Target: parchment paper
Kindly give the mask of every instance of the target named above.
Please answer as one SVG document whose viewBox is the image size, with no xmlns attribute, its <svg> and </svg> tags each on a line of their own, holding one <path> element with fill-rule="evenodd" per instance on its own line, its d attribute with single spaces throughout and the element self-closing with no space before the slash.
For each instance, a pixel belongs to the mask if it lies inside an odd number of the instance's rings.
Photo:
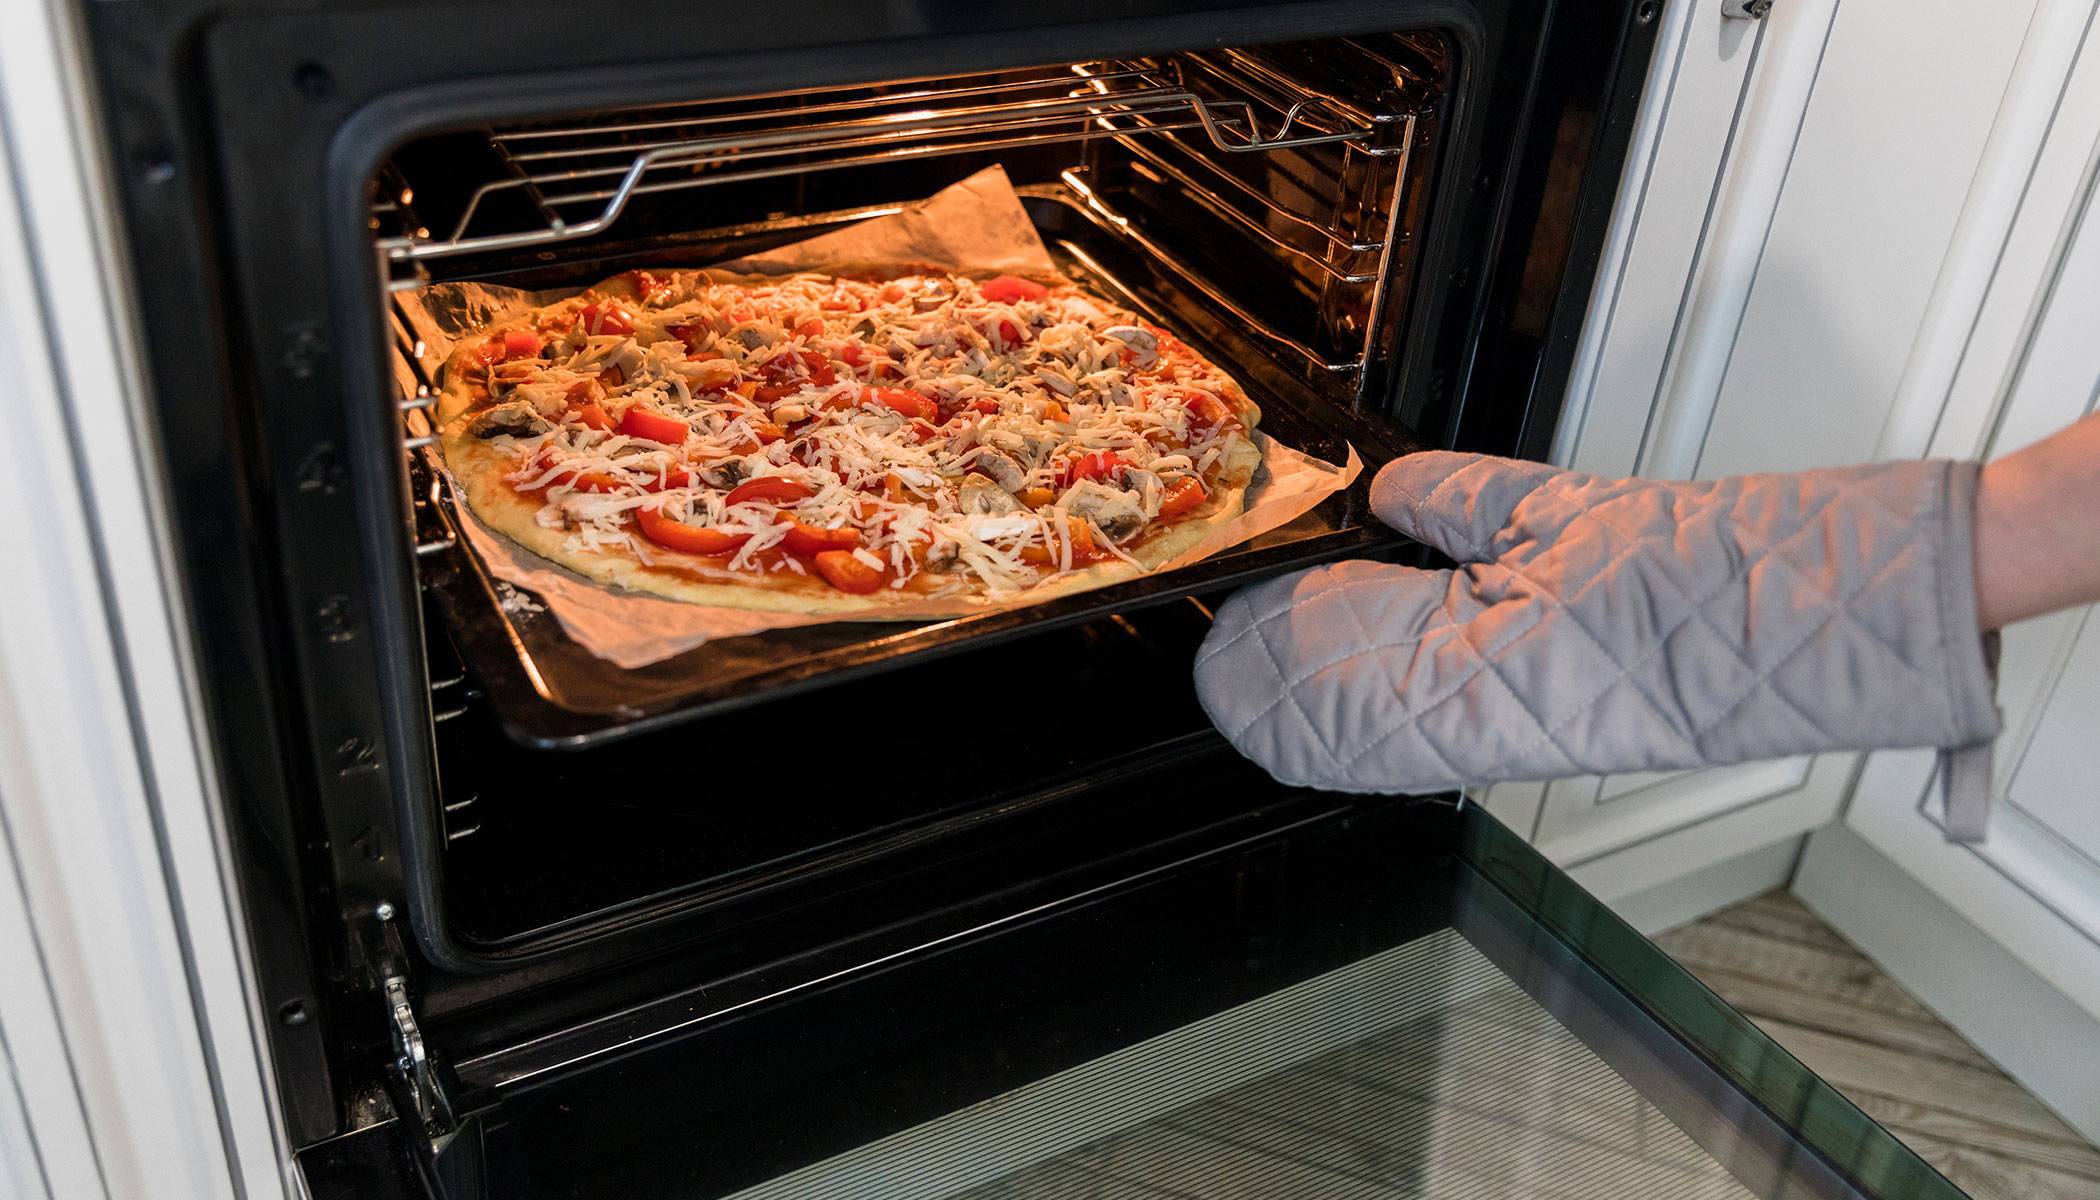
<svg viewBox="0 0 2100 1200">
<path fill-rule="evenodd" d="M 928 267 L 973 274 L 1011 273 L 1062 279 L 1002 169 L 994 165 L 901 212 L 740 259 L 711 265 L 729 272 L 761 274 L 913 267 Z M 646 666 L 720 638 L 845 619 L 831 615 L 792 615 L 695 605 L 600 585 L 517 546 L 481 523 L 455 492 L 453 509 L 469 544 L 495 577 L 536 595 L 578 645 L 624 669 Z M 1352 482 L 1363 466 L 1352 446 L 1344 465 L 1329 464 L 1275 442 L 1255 431 L 1264 458 L 1241 514 L 1159 568 L 1167 571 L 1191 564 L 1294 520 Z M 401 298 L 402 309 L 421 344 L 422 361 L 434 367 L 446 361 L 457 339 L 525 310 L 573 295 L 573 287 L 540 292 L 472 283 L 439 284 Z M 936 620 L 1034 604 L 1037 596 L 1025 591 L 1009 599 L 937 598 L 884 610 L 884 620 Z M 443 475 L 442 455 L 430 447 L 431 463 Z"/>
</svg>

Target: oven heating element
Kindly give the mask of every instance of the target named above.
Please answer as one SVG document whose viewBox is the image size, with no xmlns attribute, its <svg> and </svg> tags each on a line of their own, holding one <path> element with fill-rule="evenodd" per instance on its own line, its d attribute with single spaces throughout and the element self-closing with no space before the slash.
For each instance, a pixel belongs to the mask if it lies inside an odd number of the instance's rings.
<svg viewBox="0 0 2100 1200">
<path fill-rule="evenodd" d="M 376 240 L 391 291 L 414 290 L 429 282 L 431 260 L 543 246 L 606 234 L 640 197 L 938 157 L 1113 140 L 1129 153 L 1130 167 L 1178 190 L 1219 221 L 1298 263 L 1336 289 L 1367 289 L 1364 321 L 1351 355 L 1334 356 L 1270 325 L 1152 238 L 1089 185 L 1090 165 L 1065 171 L 1065 181 L 1102 223 L 1134 241 L 1268 341 L 1322 369 L 1361 381 L 1379 343 L 1383 285 L 1390 278 L 1418 109 L 1428 88 L 1417 66 L 1365 39 L 1338 44 L 1351 69 L 1383 77 L 1390 107 L 1339 97 L 1250 52 L 1227 50 L 1084 63 L 1020 72 L 944 76 L 871 86 L 791 91 L 728 101 L 704 101 L 485 131 L 501 175 L 478 182 L 441 234 L 416 220 L 407 179 L 384 179 L 376 190 L 374 217 L 399 231 Z M 1342 154 L 1325 195 L 1306 188 L 1296 206 L 1220 162 L 1226 157 L 1333 148 Z M 797 228 L 808 220 L 783 213 L 778 220 L 739 226 L 738 233 Z M 869 218 L 896 210 L 883 205 L 834 218 Z M 1371 201 L 1370 212 L 1351 210 L 1357 198 Z"/>
</svg>

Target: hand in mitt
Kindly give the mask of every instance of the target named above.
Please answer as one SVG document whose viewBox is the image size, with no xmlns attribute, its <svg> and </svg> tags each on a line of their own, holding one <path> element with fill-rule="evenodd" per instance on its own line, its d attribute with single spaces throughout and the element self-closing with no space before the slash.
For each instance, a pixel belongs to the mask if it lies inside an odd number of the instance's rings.
<svg viewBox="0 0 2100 1200">
<path fill-rule="evenodd" d="M 1434 451 L 1389 463 L 1372 484 L 1372 507 L 1380 518 L 1459 563 L 1452 571 L 1344 561 L 1248 587 L 1222 607 L 1195 663 L 1198 692 L 1211 718 L 1239 750 L 1287 783 L 1350 791 L 1411 792 L 1579 774 L 1682 769 L 1825 750 L 1987 744 L 1999 722 L 1976 618 L 1971 536 L 1977 464 L 1911 461 L 1693 483 L 1607 479 L 1528 462 Z"/>
</svg>

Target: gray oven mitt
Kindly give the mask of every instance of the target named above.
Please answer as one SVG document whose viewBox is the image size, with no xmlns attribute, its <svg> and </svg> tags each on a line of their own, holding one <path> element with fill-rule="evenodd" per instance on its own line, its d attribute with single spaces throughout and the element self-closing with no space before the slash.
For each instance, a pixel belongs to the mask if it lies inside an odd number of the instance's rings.
<svg viewBox="0 0 2100 1200">
<path fill-rule="evenodd" d="M 1943 765 L 1950 838 L 1982 836 L 1989 743 L 1999 730 L 1991 666 L 1977 629 L 1971 542 L 1977 463 L 1910 461 L 1702 482 L 1607 479 L 1529 462 L 1433 451 L 1389 463 L 1372 484 L 1372 509 L 1388 524 L 1449 554 L 1458 570 L 1425 570 L 1359 561 L 1324 566 L 1248 587 L 1222 606 L 1195 663 L 1203 706 L 1235 747 L 1286 783 L 1357 792 L 1430 792 L 1499 781 L 1699 767 L 1830 750 L 1929 746 L 1965 750 Z"/>
</svg>

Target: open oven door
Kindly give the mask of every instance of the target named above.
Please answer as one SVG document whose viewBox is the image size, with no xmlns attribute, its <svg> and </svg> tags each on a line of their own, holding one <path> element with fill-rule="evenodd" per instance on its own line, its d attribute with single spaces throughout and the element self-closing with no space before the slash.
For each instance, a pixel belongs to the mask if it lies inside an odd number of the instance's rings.
<svg viewBox="0 0 2100 1200">
<path fill-rule="evenodd" d="M 301 1157 L 314 1196 L 553 1197 L 1202 1197 L 1463 1196 L 1959 1197 L 1956 1189 L 1491 818 L 1469 805 L 1296 794 L 1280 799 L 1273 831 L 1096 883 L 821 973 L 769 971 L 641 1005 L 580 1028 L 457 1064 L 459 1113 L 433 1139 L 397 1120 L 314 1147 Z M 1238 791 L 1263 786 L 1251 769 L 1221 753 L 1189 784 Z"/>
</svg>

